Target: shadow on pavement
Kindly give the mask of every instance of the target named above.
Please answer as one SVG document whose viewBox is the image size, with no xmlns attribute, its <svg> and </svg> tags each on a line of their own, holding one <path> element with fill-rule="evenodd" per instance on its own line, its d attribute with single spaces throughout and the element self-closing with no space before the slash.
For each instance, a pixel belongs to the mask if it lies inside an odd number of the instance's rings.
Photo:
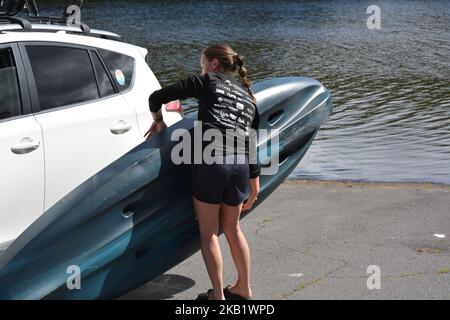
<svg viewBox="0 0 450 320">
<path fill-rule="evenodd" d="M 169 274 L 165 274 L 130 292 L 117 299 L 124 300 L 157 300 L 168 299 L 173 298 L 173 295 L 186 290 L 194 286 L 196 282 L 190 278 L 178 275 Z"/>
</svg>

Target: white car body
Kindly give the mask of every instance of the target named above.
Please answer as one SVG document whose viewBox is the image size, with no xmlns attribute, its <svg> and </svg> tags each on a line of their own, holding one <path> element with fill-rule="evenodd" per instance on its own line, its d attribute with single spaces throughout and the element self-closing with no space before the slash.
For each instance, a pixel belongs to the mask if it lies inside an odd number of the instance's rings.
<svg viewBox="0 0 450 320">
<path fill-rule="evenodd" d="M 148 102 L 149 94 L 162 87 L 145 61 L 147 49 L 122 42 L 85 35 L 69 34 L 63 31 L 51 32 L 26 32 L 4 31 L 0 36 L 0 49 L 13 48 L 15 59 L 25 61 L 23 46 L 34 43 L 56 46 L 73 46 L 85 49 L 105 49 L 131 57 L 135 59 L 134 79 L 129 90 L 87 102 L 60 106 L 47 110 L 37 111 L 33 109 L 20 115 L 0 120 L 0 251 L 15 239 L 43 213 L 73 189 L 106 166 L 145 140 L 144 135 L 152 123 Z M 183 117 L 178 112 L 168 112 L 162 107 L 165 121 L 169 127 Z M 20 77 L 34 78 L 33 74 L 19 69 L 27 64 L 23 63 L 22 67 L 16 66 Z M 22 154 L 20 150 L 28 150 Z"/>
</svg>

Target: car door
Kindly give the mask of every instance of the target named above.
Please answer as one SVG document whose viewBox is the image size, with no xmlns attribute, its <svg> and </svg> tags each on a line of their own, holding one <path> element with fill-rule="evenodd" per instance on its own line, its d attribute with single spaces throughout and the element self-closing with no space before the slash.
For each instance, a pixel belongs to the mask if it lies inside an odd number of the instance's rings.
<svg viewBox="0 0 450 320">
<path fill-rule="evenodd" d="M 0 44 L 0 168 L 1 172 L 0 179 L 0 251 L 3 249 L 43 213 L 44 205 L 44 148 L 41 128 L 31 111 L 24 70 L 18 49 L 17 44 Z"/>
<path fill-rule="evenodd" d="M 90 177 L 140 143 L 142 139 L 137 128 L 136 112 L 124 101 L 106 68 L 100 54 L 93 48 L 57 43 L 22 43 L 20 47 L 25 66 L 32 78 L 30 86 L 33 107 L 36 119 L 42 127 L 45 144 L 45 211 L 64 196 Z M 133 80 L 122 78 L 123 74 L 118 71 L 117 76 L 121 83 Z"/>
</svg>

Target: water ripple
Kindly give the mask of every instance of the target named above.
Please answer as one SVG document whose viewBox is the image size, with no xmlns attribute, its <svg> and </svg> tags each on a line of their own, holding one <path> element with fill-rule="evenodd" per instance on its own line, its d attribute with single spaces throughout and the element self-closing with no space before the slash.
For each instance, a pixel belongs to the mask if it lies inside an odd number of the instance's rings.
<svg viewBox="0 0 450 320">
<path fill-rule="evenodd" d="M 246 57 L 252 79 L 256 81 L 279 76 L 302 76 L 316 78 L 327 86 L 333 94 L 335 110 L 329 121 L 319 133 L 300 167 L 295 170 L 290 178 L 309 178 L 374 181 L 428 181 L 450 184 L 450 1 L 377 1 L 382 13 L 382 30 L 370 30 L 366 27 L 367 3 L 355 0 L 329 1 L 229 1 L 225 2 L 205 1 L 199 3 L 179 1 L 89 1 L 83 11 L 83 19 L 87 24 L 123 34 L 124 40 L 149 48 L 149 63 L 162 85 L 167 85 L 186 75 L 199 72 L 199 52 L 211 42 L 226 41 Z M 186 104 L 192 107 L 195 103 L 190 99 Z"/>
</svg>

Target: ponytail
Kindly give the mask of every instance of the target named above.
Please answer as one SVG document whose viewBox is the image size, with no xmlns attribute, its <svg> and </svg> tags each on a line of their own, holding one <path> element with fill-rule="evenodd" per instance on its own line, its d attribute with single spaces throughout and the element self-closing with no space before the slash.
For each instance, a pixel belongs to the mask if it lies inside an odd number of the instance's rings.
<svg viewBox="0 0 450 320">
<path fill-rule="evenodd" d="M 256 103 L 256 99 L 251 88 L 252 82 L 248 77 L 247 78 L 248 74 L 246 67 L 244 65 L 244 57 L 241 55 L 236 53 L 234 56 L 234 60 L 237 67 L 239 67 L 239 74 L 242 78 L 242 84 L 246 87 L 248 92 L 250 95 L 253 102 Z"/>
</svg>

